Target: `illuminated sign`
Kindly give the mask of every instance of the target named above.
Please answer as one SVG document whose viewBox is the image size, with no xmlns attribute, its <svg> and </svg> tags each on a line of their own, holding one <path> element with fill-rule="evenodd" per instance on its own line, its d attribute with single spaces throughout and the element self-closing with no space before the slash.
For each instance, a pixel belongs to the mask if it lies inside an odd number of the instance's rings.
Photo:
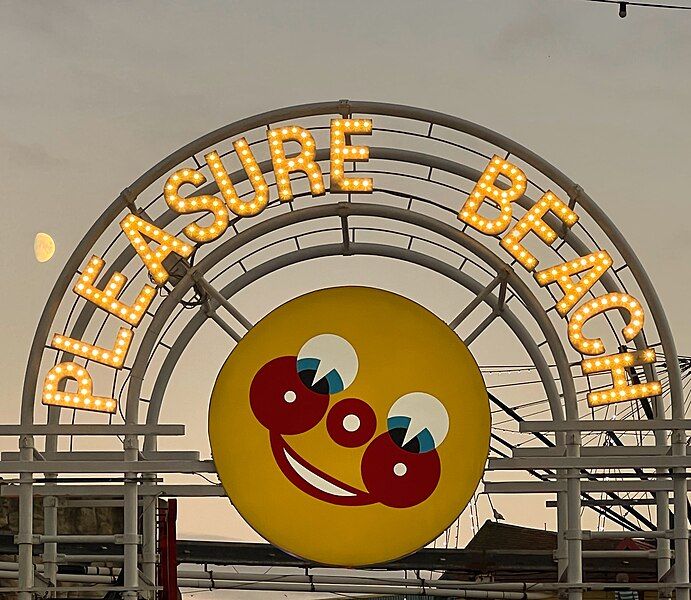
<svg viewBox="0 0 691 600">
<path fill-rule="evenodd" d="M 613 265 L 606 248 L 556 265 L 542 265 L 529 248 L 536 238 L 547 246 L 553 245 L 559 235 L 544 219 L 549 214 L 568 229 L 578 221 L 578 214 L 550 189 L 510 228 L 514 203 L 524 195 L 528 181 L 524 172 L 507 160 L 494 155 L 459 211 L 458 219 L 482 234 L 500 239 L 500 246 L 527 271 L 532 273 L 540 286 L 555 286 L 564 295 L 554 304 L 557 311 L 567 322 L 569 344 L 585 357 L 580 366 L 584 374 L 611 373 L 613 387 L 590 392 L 587 399 L 590 406 L 649 397 L 661 394 L 659 381 L 630 382 L 628 375 L 633 367 L 656 362 L 655 351 L 651 348 L 629 351 L 606 349 L 602 339 L 585 335 L 584 326 L 600 314 L 615 310 L 627 315 L 627 323 L 622 331 L 625 341 L 631 341 L 641 333 L 644 322 L 644 307 L 638 300 L 625 293 L 607 293 L 578 305 L 591 288 Z M 179 192 L 183 186 L 199 187 L 208 180 L 198 169 L 184 168 L 173 173 L 164 184 L 164 198 L 169 207 L 180 214 L 213 215 L 213 223 L 204 227 L 191 223 L 182 230 L 187 240 L 180 239 L 149 222 L 142 215 L 129 214 L 121 222 L 121 227 L 157 286 L 164 285 L 170 276 L 162 263 L 171 253 L 183 258 L 189 257 L 197 246 L 217 240 L 227 232 L 230 216 L 250 217 L 261 213 L 269 204 L 269 188 L 247 140 L 241 138 L 233 142 L 234 150 L 255 192 L 250 199 L 239 199 L 223 161 L 215 150 L 206 154 L 205 159 L 219 190 L 218 195 L 181 196 Z M 311 132 L 295 124 L 267 131 L 267 138 L 279 199 L 285 202 L 293 200 L 291 174 L 300 172 L 306 176 L 312 197 L 324 195 L 327 189 L 316 155 L 316 145 Z M 346 172 L 346 163 L 369 160 L 369 147 L 352 144 L 351 138 L 372 133 L 373 125 L 371 119 L 332 119 L 330 125 L 330 193 L 371 193 L 375 188 L 373 179 Z M 79 276 L 74 288 L 75 293 L 136 329 L 155 295 L 155 287 L 146 285 L 128 302 L 120 297 L 127 278 L 117 271 L 103 289 L 95 287 L 95 280 L 104 267 L 104 260 L 94 255 Z M 42 398 L 44 404 L 114 413 L 117 408 L 115 399 L 93 397 L 91 378 L 85 366 L 78 367 L 82 377 L 65 361 L 45 376 Z M 54 348 L 117 368 L 123 368 L 133 333 L 124 327 L 117 335 L 113 348 L 96 347 L 84 341 L 56 335 L 50 343 Z M 64 391 L 67 379 L 77 381 L 77 391 L 69 394 Z M 286 153 L 285 143 L 299 144 L 299 151 L 290 155 Z M 487 204 L 499 210 L 499 216 L 492 218 L 486 216 Z"/>
<path fill-rule="evenodd" d="M 250 525 L 267 540 L 293 554 L 324 564 L 355 566 L 382 563 L 410 553 L 439 536 L 460 514 L 480 481 L 489 447 L 490 415 L 487 393 L 478 366 L 458 335 L 436 316 L 408 299 L 386 291 L 362 287 L 339 287 L 316 291 L 286 303 L 262 319 L 238 343 L 223 366 L 214 387 L 209 412 L 209 433 L 214 462 L 222 483 L 233 504 Z"/>
</svg>

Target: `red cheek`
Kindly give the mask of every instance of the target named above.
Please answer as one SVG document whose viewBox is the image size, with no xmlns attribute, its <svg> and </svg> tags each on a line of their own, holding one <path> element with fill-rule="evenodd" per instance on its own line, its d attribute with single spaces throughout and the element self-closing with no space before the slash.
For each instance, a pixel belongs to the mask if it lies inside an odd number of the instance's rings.
<svg viewBox="0 0 691 600">
<path fill-rule="evenodd" d="M 259 422 L 270 431 L 283 435 L 292 435 L 306 432 L 318 424 L 324 416 L 328 408 L 329 396 L 325 394 L 320 394 L 307 388 L 298 376 L 295 357 L 288 356 L 275 359 L 269 362 L 260 369 L 253 379 L 250 388 L 250 405 L 253 413 Z"/>
<path fill-rule="evenodd" d="M 438 454 L 436 450 L 423 453 L 415 453 L 404 450 L 395 444 L 388 432 L 384 432 L 372 441 L 363 455 L 361 470 L 364 484 L 373 496 L 384 505 L 396 508 L 406 508 L 414 506 L 426 500 L 435 490 L 439 480 L 441 468 Z"/>
</svg>

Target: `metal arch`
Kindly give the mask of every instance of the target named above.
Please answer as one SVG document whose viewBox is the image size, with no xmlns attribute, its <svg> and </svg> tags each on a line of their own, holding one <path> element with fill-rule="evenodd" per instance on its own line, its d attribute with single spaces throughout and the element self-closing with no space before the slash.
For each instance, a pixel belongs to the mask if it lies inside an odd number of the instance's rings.
<svg viewBox="0 0 691 600">
<path fill-rule="evenodd" d="M 42 347 L 73 274 L 85 259 L 88 251 L 117 215 L 128 207 L 134 207 L 135 198 L 169 170 L 198 151 L 235 134 L 273 122 L 307 116 L 360 113 L 384 115 L 422 121 L 466 133 L 502 148 L 533 167 L 561 188 L 589 214 L 626 263 L 649 308 L 667 360 L 672 401 L 672 416 L 678 424 L 684 415 L 681 377 L 673 337 L 658 297 L 646 273 L 625 239 L 590 197 L 557 169 L 524 147 L 488 129 L 461 119 L 422 109 L 379 103 L 340 101 L 298 106 L 274 111 L 239 121 L 208 134 L 175 152 L 144 174 L 107 209 L 103 219 L 96 222 L 72 254 L 52 291 L 33 340 L 24 383 L 21 413 L 22 425 L 33 423 L 36 378 L 42 357 Z M 684 519 L 676 519 L 674 532 L 675 544 L 678 548 L 676 566 L 676 582 L 680 585 L 677 592 L 679 598 L 688 598 L 688 532 Z M 568 479 L 569 530 L 580 535 L 579 500 L 580 481 L 577 470 L 572 470 Z M 125 484 L 126 505 L 131 506 L 126 516 L 126 532 L 137 531 L 136 511 L 137 485 Z M 569 582 L 580 582 L 580 539 L 574 537 L 569 543 Z M 686 481 L 678 471 L 674 483 L 676 515 L 681 516 L 685 510 Z M 136 583 L 136 546 L 126 545 L 127 579 Z M 686 433 L 682 428 L 673 432 L 673 454 L 686 456 Z M 30 505 L 32 491 L 31 478 L 22 476 L 20 487 L 23 505 Z M 27 541 L 20 544 L 20 552 L 24 559 L 20 568 L 20 576 L 23 581 L 30 579 L 27 570 L 31 561 L 26 555 Z M 125 440 L 127 460 L 136 459 L 136 436 L 128 436 Z M 579 456 L 580 435 L 569 434 L 569 456 Z M 20 453 L 24 459 L 31 460 L 32 436 L 24 436 Z M 23 532 L 31 531 L 30 511 L 21 518 Z M 571 586 L 569 596 L 579 598 L 579 591 Z M 128 418 L 137 422 L 136 412 L 128 410 Z M 663 417 L 663 404 L 659 401 L 658 414 Z M 559 531 L 567 529 L 560 516 Z M 541 304 L 537 302 L 538 314 L 543 317 Z M 164 302 L 159 307 L 159 313 L 168 306 Z M 572 420 L 568 405 L 566 401 L 567 417 Z M 562 378 L 566 382 L 573 384 L 571 378 Z M 555 332 L 557 346 L 561 347 Z"/>
<path fill-rule="evenodd" d="M 424 109 L 392 104 L 355 101 L 341 101 L 309 104 L 271 111 L 230 124 L 201 137 L 171 154 L 139 178 L 116 199 L 83 239 L 70 258 L 54 287 L 38 326 L 32 345 L 25 378 L 22 407 L 22 423 L 31 422 L 36 388 L 32 383 L 32 374 L 38 371 L 40 351 L 58 307 L 60 299 L 66 290 L 72 275 L 82 263 L 89 249 L 111 221 L 146 188 L 172 168 L 210 145 L 249 129 L 253 129 L 269 123 L 307 116 L 360 113 L 385 115 L 422 121 L 456 130 L 486 141 L 506 150 L 532 166 L 555 182 L 591 214 L 597 223 L 605 223 L 604 231 L 627 262 L 651 310 L 666 355 L 674 366 L 670 375 L 670 385 L 673 402 L 678 417 L 683 416 L 683 399 L 678 396 L 681 392 L 681 376 L 674 360 L 677 355 L 669 325 L 651 282 L 629 245 L 607 217 L 583 190 L 552 165 L 523 146 L 498 133 L 460 118 Z"/>
<path fill-rule="evenodd" d="M 416 155 L 413 157 L 409 157 L 408 160 L 417 164 L 423 163 L 424 164 L 430 164 L 430 159 L 433 160 L 434 156 L 422 155 L 419 153 L 409 153 Z M 392 160 L 398 159 L 390 153 L 395 153 L 395 150 L 385 149 L 381 149 L 381 158 Z M 454 164 L 450 161 L 446 161 L 446 165 L 437 164 L 435 168 L 447 170 L 447 171 L 453 169 Z M 469 173 L 462 173 L 460 172 L 457 174 L 471 178 L 473 177 L 477 177 L 478 172 L 471 169 L 466 169 Z M 57 410 L 53 416 L 57 417 Z M 54 438 L 51 442 L 55 443 L 55 435 Z M 78 333 L 75 337 L 80 337 Z M 421 160 L 419 157 L 425 157 Z"/>
<path fill-rule="evenodd" d="M 373 158 L 417 164 L 463 177 L 472 181 L 479 177 L 480 172 L 470 167 L 431 155 L 405 150 L 375 147 L 370 150 Z M 80 338 L 88 325 L 90 317 L 94 314 L 97 307 L 88 303 L 81 312 L 71 333 L 72 337 Z M 568 230 L 563 239 L 577 254 L 584 255 L 591 251 L 572 231 Z M 108 277 L 113 272 L 124 267 L 127 262 L 136 256 L 133 249 L 128 247 L 123 252 L 111 265 L 104 277 Z M 169 209 L 155 221 L 158 226 L 164 227 L 181 215 Z M 612 277 L 607 274 L 600 279 L 608 291 L 620 291 L 616 283 Z M 212 194 L 218 191 L 215 183 L 210 183 L 194 193 L 201 193 Z M 527 210 L 533 203 L 528 197 L 524 197 L 518 203 Z M 233 180 L 240 182 L 247 176 L 242 172 L 233 174 Z M 59 411 L 56 407 L 49 422 L 56 422 Z M 635 342 L 640 349 L 645 345 L 642 338 L 638 337 Z M 322 150 L 317 154 L 320 160 L 327 158 L 326 151 Z M 558 231 L 555 218 L 551 223 L 548 215 L 545 220 Z M 262 169 L 270 168 L 270 160 L 261 164 Z M 649 378 L 655 378 L 654 370 Z"/>
<path fill-rule="evenodd" d="M 407 154 L 411 155 L 407 160 L 416 164 L 421 164 L 432 165 L 439 170 L 452 171 L 457 171 L 456 174 L 470 178 L 478 178 L 479 172 L 463 166 L 458 167 L 454 162 L 440 159 L 434 164 L 435 157 L 407 151 L 399 151 L 403 154 Z M 377 157 L 390 160 L 400 160 L 401 157 L 396 156 L 397 151 L 394 149 L 372 149 L 377 153 Z M 565 240 L 571 242 L 572 247 L 579 253 L 587 253 L 587 249 L 579 251 L 577 245 L 580 241 L 576 236 L 572 236 L 572 240 Z M 207 193 L 213 193 L 215 190 L 211 188 L 200 190 Z M 530 201 L 526 199 L 524 202 L 525 207 L 531 206 Z M 467 172 L 461 172 L 465 168 Z M 586 246 L 582 245 L 583 249 Z M 135 253 L 131 252 L 132 256 Z"/>
<path fill-rule="evenodd" d="M 351 242 L 349 246 L 350 254 L 375 255 L 392 258 L 420 265 L 432 270 L 458 283 L 475 294 L 479 294 L 485 286 L 464 272 L 452 267 L 444 262 L 413 250 L 389 246 L 382 244 Z M 229 299 L 236 293 L 267 274 L 298 263 L 328 256 L 343 255 L 343 244 L 336 243 L 304 248 L 273 258 L 241 275 L 218 291 L 224 298 Z M 199 329 L 209 317 L 204 311 L 198 311 L 188 322 L 178 335 L 159 370 L 148 405 L 146 420 L 147 424 L 157 424 L 170 376 L 183 352 Z M 555 420 L 563 420 L 561 412 L 560 395 L 548 365 L 537 345 L 520 320 L 509 307 L 504 306 L 500 316 L 513 331 L 534 363 L 541 376 L 548 397 L 553 398 L 552 405 L 558 407 L 559 411 L 555 416 Z M 154 452 L 157 448 L 157 435 L 145 436 L 144 450 Z M 498 297 L 491 292 L 483 301 L 494 310 L 498 305 Z"/>
<path fill-rule="evenodd" d="M 193 284 L 192 273 L 203 274 L 225 256 L 249 241 L 278 228 L 323 217 L 337 217 L 344 212 L 353 216 L 369 216 L 387 218 L 419 226 L 457 243 L 482 259 L 497 272 L 508 271 L 507 282 L 528 307 L 533 309 L 535 317 L 555 360 L 562 383 L 567 418 L 574 418 L 576 396 L 570 371 L 570 367 L 559 338 L 551 322 L 546 316 L 542 307 L 525 283 L 500 259 L 479 242 L 447 224 L 442 223 L 424 215 L 393 207 L 355 203 L 340 203 L 306 208 L 276 216 L 270 220 L 259 223 L 243 231 L 217 247 L 181 279 L 172 292 L 160 305 L 142 340 L 133 363 L 125 410 L 126 423 L 136 423 L 137 408 L 147 360 L 154 347 L 158 335 L 173 308 Z M 561 409 L 554 406 L 553 411 L 557 419 Z"/>
<path fill-rule="evenodd" d="M 480 172 L 467 166 L 426 154 L 399 149 L 381 148 L 372 147 L 371 154 L 373 158 L 416 164 L 460 176 L 472 181 L 479 177 Z M 97 307 L 91 304 L 87 304 L 80 314 L 71 334 L 74 337 L 81 337 Z M 136 257 L 134 250 L 129 246 L 111 265 L 104 277 L 108 277 L 110 273 L 123 268 L 128 261 Z M 590 251 L 577 236 L 567 234 L 564 239 L 577 253 L 585 254 Z M 181 215 L 169 209 L 155 221 L 158 226 L 164 227 L 172 222 Z M 213 194 L 219 190 L 214 182 L 199 189 L 194 193 Z M 602 277 L 603 282 L 607 281 L 609 291 L 618 291 L 615 282 L 609 278 Z M 238 182 L 247 178 L 243 170 L 232 174 L 233 180 Z M 520 205 L 527 209 L 534 204 L 527 196 L 518 201 Z M 322 160 L 328 158 L 327 150 L 320 150 L 317 159 Z M 270 161 L 265 161 L 260 165 L 263 171 L 271 166 Z M 555 221 L 552 225 L 557 229 Z"/>
<path fill-rule="evenodd" d="M 405 162 L 421 165 L 457 175 L 470 180 L 475 180 L 479 177 L 480 172 L 470 167 L 431 155 L 405 150 L 386 148 L 372 148 L 372 157 L 377 159 Z M 96 309 L 95 305 L 87 304 L 80 314 L 75 325 L 72 330 L 72 337 L 80 338 L 89 323 L 89 319 Z M 121 269 L 126 262 L 136 256 L 132 248 L 128 247 L 123 252 L 111 265 L 104 277 L 108 277 L 115 270 Z M 575 235 L 569 231 L 563 240 L 582 256 L 590 251 L 586 245 Z M 159 226 L 163 227 L 174 220 L 178 214 L 169 209 L 155 221 Z M 602 277 L 602 281 L 608 291 L 619 291 L 614 280 L 608 277 Z M 210 183 L 194 193 L 216 193 L 217 189 L 215 183 Z M 243 170 L 232 175 L 234 181 L 242 181 L 246 176 Z M 527 197 L 518 202 L 526 209 L 532 206 L 532 201 Z M 49 417 L 49 422 L 57 422 L 60 409 L 56 409 Z M 57 440 L 55 435 L 48 443 L 47 449 L 53 448 Z M 270 161 L 266 161 L 261 165 L 263 169 L 270 168 Z M 320 159 L 327 158 L 326 151 L 321 150 Z M 637 338 L 636 342 L 641 348 L 643 339 Z"/>
</svg>

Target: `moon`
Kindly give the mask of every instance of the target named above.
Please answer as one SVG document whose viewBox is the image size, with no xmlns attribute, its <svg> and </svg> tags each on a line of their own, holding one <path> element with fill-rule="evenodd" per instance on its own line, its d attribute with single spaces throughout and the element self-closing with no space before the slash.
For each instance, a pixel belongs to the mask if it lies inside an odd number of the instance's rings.
<svg viewBox="0 0 691 600">
<path fill-rule="evenodd" d="M 55 243 L 52 237 L 48 234 L 40 232 L 36 234 L 34 242 L 34 253 L 37 261 L 41 263 L 47 262 L 53 257 L 55 250 Z"/>
</svg>

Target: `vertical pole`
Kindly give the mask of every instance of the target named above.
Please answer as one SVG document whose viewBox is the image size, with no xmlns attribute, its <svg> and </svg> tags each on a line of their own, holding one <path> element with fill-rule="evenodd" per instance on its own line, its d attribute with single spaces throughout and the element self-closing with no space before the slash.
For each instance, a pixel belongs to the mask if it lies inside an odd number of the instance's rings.
<svg viewBox="0 0 691 600">
<path fill-rule="evenodd" d="M 689 600 L 690 596 L 689 583 L 689 532 L 687 503 L 688 499 L 688 482 L 685 468 L 676 468 L 672 470 L 674 495 L 674 550 L 675 560 L 674 567 L 675 583 L 679 584 L 676 588 L 676 600 Z M 672 450 L 674 456 L 686 456 L 686 445 L 685 441 L 686 435 L 684 430 L 678 430 L 672 432 Z"/>
<path fill-rule="evenodd" d="M 57 583 L 57 543 L 53 542 L 44 542 L 43 547 L 43 553 L 44 575 L 50 582 L 54 588 Z M 51 496 L 47 496 L 43 498 L 44 521 L 44 534 L 54 536 L 58 534 L 57 522 L 58 502 L 57 497 Z M 53 591 L 49 593 L 49 597 L 56 597 L 56 592 Z"/>
<path fill-rule="evenodd" d="M 656 539 L 657 567 L 657 575 L 658 582 L 662 582 L 663 578 L 669 571 L 671 567 L 671 549 L 670 540 L 667 536 Z M 669 495 L 667 491 L 659 491 L 655 493 L 657 530 L 661 532 L 665 531 L 668 532 L 670 528 L 670 522 L 669 513 L 670 509 L 669 500 Z M 668 590 L 658 589 L 658 597 L 660 600 L 670 598 L 671 594 Z M 663 469 L 657 469 L 656 473 L 669 474 Z"/>
<path fill-rule="evenodd" d="M 658 582 L 662 582 L 667 575 L 671 567 L 671 546 L 669 537 L 661 537 L 656 540 Z M 656 507 L 656 523 L 658 532 L 668 532 L 670 527 L 669 491 L 659 491 L 655 493 Z M 665 413 L 665 408 L 661 395 L 654 399 L 654 415 L 656 419 L 664 419 Z M 654 435 L 656 446 L 668 446 L 667 436 L 668 432 L 661 430 L 655 430 Z M 671 594 L 668 589 L 658 589 L 658 600 L 670 598 Z M 656 374 L 649 368 L 645 370 L 648 381 L 656 380 Z M 657 469 L 656 472 L 662 476 L 668 474 L 665 469 Z"/>
<path fill-rule="evenodd" d="M 557 581 L 560 582 L 566 581 L 568 565 L 568 545 L 566 537 L 566 532 L 568 529 L 568 498 L 566 492 L 557 492 L 557 560 L 558 574 Z M 559 470 L 558 476 L 558 480 L 562 482 L 566 480 L 564 470 Z"/>
<path fill-rule="evenodd" d="M 576 469 L 567 469 L 567 475 L 568 531 L 567 529 L 568 558 L 567 580 L 573 587 L 569 588 L 568 596 L 569 600 L 582 600 L 583 589 L 577 585 L 582 583 L 582 541 L 581 518 L 581 490 L 580 471 Z M 573 431 L 567 433 L 567 457 L 580 457 L 580 432 Z"/>
<path fill-rule="evenodd" d="M 133 600 L 137 598 L 139 593 L 135 591 L 139 586 L 138 559 L 138 489 L 136 480 L 137 473 L 125 473 L 126 481 L 124 485 L 124 530 L 123 535 L 124 557 L 124 586 L 131 589 L 123 594 L 123 598 Z M 138 443 L 136 435 L 126 435 L 123 442 L 124 450 L 124 460 L 128 462 L 135 462 L 138 458 Z"/>
<path fill-rule="evenodd" d="M 168 562 L 168 530 L 167 526 L 168 510 L 168 504 L 166 500 L 161 499 L 157 499 L 158 505 L 158 552 L 160 557 L 158 569 L 158 573 L 157 586 L 161 587 L 157 594 L 158 600 L 166 600 L 168 596 L 167 588 L 168 582 L 168 576 L 167 572 Z"/>
<path fill-rule="evenodd" d="M 156 566 L 157 562 L 156 549 L 156 537 L 157 533 L 156 524 L 156 506 L 157 500 L 156 495 L 151 495 L 143 496 L 143 527 L 142 532 L 143 536 L 142 553 L 142 569 L 144 576 L 147 580 L 147 584 L 155 585 L 156 579 Z M 152 591 L 148 596 L 150 600 L 154 600 L 156 591 Z M 152 474 L 150 478 L 155 477 Z M 155 485 L 151 483 L 148 485 Z"/>
<path fill-rule="evenodd" d="M 18 600 L 31 600 L 32 592 L 27 590 L 34 587 L 33 540 L 33 473 L 21 473 L 19 479 L 19 525 L 16 540 L 18 546 L 19 564 L 19 587 L 22 591 L 18 595 Z M 20 439 L 20 461 L 29 462 L 33 461 L 34 436 L 22 435 Z"/>
<path fill-rule="evenodd" d="M 169 499 L 168 504 L 167 519 L 166 523 L 167 531 L 167 545 L 168 549 L 167 558 L 167 573 L 168 577 L 167 586 L 170 595 L 167 600 L 175 600 L 178 596 L 177 569 L 177 541 L 176 539 L 177 499 Z"/>
<path fill-rule="evenodd" d="M 688 500 L 688 476 L 685 468 L 673 468 L 672 473 L 673 486 L 674 524 L 673 534 L 674 544 L 674 580 L 677 585 L 675 590 L 676 600 L 690 600 L 689 578 L 689 529 L 687 504 Z M 685 402 L 678 367 L 676 373 L 670 372 L 671 411 L 673 419 L 683 420 L 686 416 Z M 682 428 L 671 431 L 671 448 L 673 456 L 687 456 L 687 439 L 686 430 Z M 673 347 L 670 352 L 665 348 L 667 364 L 678 365 L 678 358 L 676 352 Z"/>
<path fill-rule="evenodd" d="M 567 577 L 568 561 L 568 544 L 566 538 L 566 532 L 568 529 L 568 496 L 565 491 L 557 492 L 557 562 L 558 572 L 557 581 L 561 582 L 565 581 Z M 557 432 L 555 436 L 556 447 L 565 448 L 565 436 L 563 432 Z M 557 471 L 557 480 L 563 483 L 566 479 L 566 470 L 561 469 Z M 559 595 L 561 598 L 566 596 L 562 590 Z"/>
</svg>

